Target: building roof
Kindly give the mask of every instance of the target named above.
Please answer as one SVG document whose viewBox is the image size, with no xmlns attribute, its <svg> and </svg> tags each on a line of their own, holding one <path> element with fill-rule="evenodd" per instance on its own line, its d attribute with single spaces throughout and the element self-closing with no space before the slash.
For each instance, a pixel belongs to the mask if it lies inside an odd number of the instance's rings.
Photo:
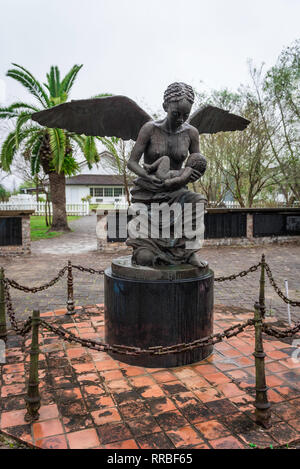
<svg viewBox="0 0 300 469">
<path fill-rule="evenodd" d="M 99 185 L 106 186 L 104 185 L 113 186 L 124 186 L 123 177 L 122 175 L 95 175 L 89 174 L 85 175 L 81 174 L 74 177 L 66 178 L 66 185 Z"/>
</svg>

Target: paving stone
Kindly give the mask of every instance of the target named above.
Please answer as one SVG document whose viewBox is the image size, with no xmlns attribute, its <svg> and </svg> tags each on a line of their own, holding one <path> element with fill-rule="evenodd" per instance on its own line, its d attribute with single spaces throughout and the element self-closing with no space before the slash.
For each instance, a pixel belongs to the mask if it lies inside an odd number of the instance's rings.
<svg viewBox="0 0 300 469">
<path fill-rule="evenodd" d="M 268 364 L 267 377 L 271 387 L 267 393 L 272 404 L 272 427 L 265 431 L 255 423 L 254 401 L 255 393 L 255 369 L 253 365 L 247 367 L 243 362 L 235 363 L 234 369 L 220 370 L 220 363 L 232 366 L 230 361 L 240 357 L 225 356 L 231 348 L 224 347 L 222 351 L 223 362 L 220 362 L 220 352 L 216 351 L 212 356 L 200 363 L 172 369 L 151 369 L 130 366 L 114 360 L 105 353 L 79 348 L 77 344 L 71 349 L 54 335 L 46 331 L 40 331 L 40 346 L 52 344 L 41 356 L 39 375 L 42 403 L 39 420 L 30 425 L 25 422 L 25 383 L 28 375 L 30 338 L 25 339 L 25 345 L 13 340 L 8 348 L 9 356 L 13 362 L 2 365 L 0 386 L 3 397 L 1 404 L 1 429 L 5 434 L 40 448 L 49 449 L 101 448 L 120 449 L 149 448 L 153 449 L 198 448 L 233 449 L 255 447 L 267 448 L 291 444 L 299 438 L 299 422 L 300 400 L 297 388 L 299 370 L 279 354 Z M 93 322 L 83 307 L 76 315 L 65 319 L 61 316 L 46 316 L 48 320 L 85 335 L 86 328 L 96 330 L 103 321 L 103 306 L 87 308 L 93 311 Z M 215 311 L 216 331 L 236 322 L 236 314 L 231 314 L 225 306 L 216 306 Z M 243 342 L 251 344 L 251 355 L 253 348 L 253 329 L 239 335 L 237 346 Z M 268 342 L 269 350 L 281 350 L 280 341 L 271 338 Z"/>
<path fill-rule="evenodd" d="M 203 443 L 203 440 L 199 434 L 190 426 L 187 426 L 179 428 L 176 430 L 166 432 L 167 436 L 168 436 L 175 446 L 176 448 L 180 448 L 189 447 L 192 445 L 197 445 L 195 444 Z"/>
<path fill-rule="evenodd" d="M 174 445 L 171 441 L 164 433 L 160 432 L 159 433 L 148 435 L 138 438 L 137 437 L 137 442 L 140 448 L 143 449 L 174 449 Z"/>
</svg>

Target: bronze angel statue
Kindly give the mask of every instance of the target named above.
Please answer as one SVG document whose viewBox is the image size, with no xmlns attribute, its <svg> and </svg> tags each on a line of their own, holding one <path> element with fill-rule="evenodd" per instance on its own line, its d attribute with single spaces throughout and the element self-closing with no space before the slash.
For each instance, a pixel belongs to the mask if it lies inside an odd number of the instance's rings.
<svg viewBox="0 0 300 469">
<path fill-rule="evenodd" d="M 124 96 L 116 96 L 72 101 L 32 115 L 33 120 L 48 127 L 65 129 L 80 134 L 104 137 L 118 137 L 124 140 L 136 140 L 127 167 L 139 177 L 134 182 L 131 194 L 133 203 L 142 203 L 147 207 L 149 220 L 154 217 L 151 211 L 151 203 L 171 205 L 178 202 L 183 208 L 187 203 L 194 207 L 200 202 L 204 203 L 206 198 L 187 189 L 187 183 L 196 181 L 205 173 L 206 161 L 199 149 L 199 134 L 226 131 L 244 130 L 249 124 L 248 120 L 224 110 L 210 105 L 204 105 L 190 116 L 191 109 L 194 102 L 194 93 L 192 87 L 184 83 L 178 82 L 170 84 L 164 94 L 163 108 L 167 115 L 161 120 L 154 120 L 132 100 Z M 129 237 L 126 243 L 133 248 L 132 262 L 138 265 L 151 266 L 184 264 L 189 263 L 203 268 L 206 264 L 195 255 L 200 246 L 194 245 L 192 249 L 187 248 L 185 234 L 180 237 L 156 238 L 145 235 L 140 237 L 132 236 L 129 222 Z M 192 210 L 192 224 L 197 214 L 196 210 Z M 171 224 L 176 222 L 173 216 Z M 143 156 L 143 165 L 140 163 Z M 182 167 L 186 159 L 186 165 Z"/>
</svg>

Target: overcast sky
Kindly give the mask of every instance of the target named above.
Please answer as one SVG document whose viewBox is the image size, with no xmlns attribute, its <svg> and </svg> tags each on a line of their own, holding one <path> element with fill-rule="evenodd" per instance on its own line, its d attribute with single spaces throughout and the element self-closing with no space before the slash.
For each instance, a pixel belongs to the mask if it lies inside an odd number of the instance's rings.
<svg viewBox="0 0 300 469">
<path fill-rule="evenodd" d="M 247 59 L 251 58 L 258 64 L 264 61 L 268 67 L 275 62 L 281 50 L 299 37 L 300 0 L 95 0 L 0 0 L 0 42 L 1 52 L 0 75 L 0 103 L 7 104 L 20 99 L 26 99 L 27 94 L 19 84 L 5 75 L 13 61 L 29 69 L 42 82 L 51 65 L 58 65 L 63 75 L 75 64 L 84 64 L 72 91 L 71 99 L 85 98 L 104 92 L 128 95 L 149 110 L 157 111 L 161 106 L 163 91 L 172 81 L 184 81 L 199 90 L 226 87 L 234 90 L 242 83 L 248 83 Z"/>
</svg>

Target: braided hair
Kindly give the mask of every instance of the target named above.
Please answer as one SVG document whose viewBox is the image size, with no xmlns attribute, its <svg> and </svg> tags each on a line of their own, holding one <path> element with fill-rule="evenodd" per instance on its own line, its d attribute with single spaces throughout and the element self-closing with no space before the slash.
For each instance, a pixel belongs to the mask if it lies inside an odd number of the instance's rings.
<svg viewBox="0 0 300 469">
<path fill-rule="evenodd" d="M 164 94 L 164 99 L 163 106 L 165 110 L 170 102 L 178 101 L 185 98 L 190 104 L 194 104 L 194 93 L 192 87 L 182 82 L 176 82 L 171 84 L 170 84 L 167 88 Z"/>
</svg>

